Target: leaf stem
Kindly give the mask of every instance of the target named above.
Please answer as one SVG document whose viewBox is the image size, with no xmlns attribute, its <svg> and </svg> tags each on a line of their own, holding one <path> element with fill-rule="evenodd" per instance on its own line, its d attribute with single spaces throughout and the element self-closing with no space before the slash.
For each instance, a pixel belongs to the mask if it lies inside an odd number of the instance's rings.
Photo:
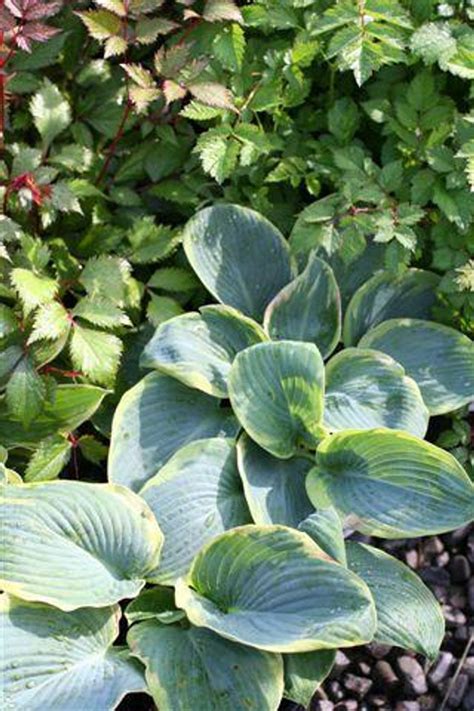
<svg viewBox="0 0 474 711">
<path fill-rule="evenodd" d="M 109 147 L 103 164 L 95 184 L 99 185 L 106 175 L 111 161 L 115 154 L 118 144 L 123 136 L 126 122 L 130 114 L 132 108 L 132 104 L 129 98 L 127 97 L 123 114 L 115 135 Z"/>
</svg>

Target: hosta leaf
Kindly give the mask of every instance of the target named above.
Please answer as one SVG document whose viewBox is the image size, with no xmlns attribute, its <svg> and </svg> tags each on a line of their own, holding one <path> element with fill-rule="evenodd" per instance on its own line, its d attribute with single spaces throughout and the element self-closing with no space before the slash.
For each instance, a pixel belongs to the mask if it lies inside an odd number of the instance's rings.
<svg viewBox="0 0 474 711">
<path fill-rule="evenodd" d="M 435 534 L 457 528 L 470 521 L 474 514 L 474 487 L 460 464 L 450 453 L 401 431 L 375 429 L 371 430 L 350 430 L 330 436 L 319 445 L 316 457 L 316 466 L 308 475 L 307 488 L 310 499 L 317 506 L 333 505 L 345 516 L 352 527 L 367 534 L 392 538 L 399 538 Z"/>
<path fill-rule="evenodd" d="M 46 397 L 46 383 L 43 377 L 38 374 L 29 356 L 26 355 L 17 363 L 11 375 L 6 388 L 6 401 L 10 414 L 19 419 L 26 429 L 41 411 Z"/>
<path fill-rule="evenodd" d="M 287 460 L 278 460 L 256 445 L 249 437 L 244 434 L 240 438 L 238 444 L 238 465 L 244 488 L 246 499 L 254 522 L 259 525 L 280 524 L 295 527 L 313 511 L 313 507 L 307 496 L 305 488 L 305 476 L 312 466 L 312 462 L 306 458 L 297 456 Z"/>
<path fill-rule="evenodd" d="M 374 634 L 376 622 L 374 605 L 368 589 L 360 579 L 342 566 L 334 562 L 305 534 L 283 526 L 271 526 L 261 527 L 250 525 L 228 531 L 212 541 L 196 556 L 188 578 L 179 580 L 176 589 L 176 604 L 185 610 L 190 622 L 197 626 L 210 628 L 228 639 L 272 652 L 303 652 L 321 649 L 351 646 L 370 640 Z"/>
<path fill-rule="evenodd" d="M 2 587 L 5 591 L 23 599 L 48 603 L 66 611 L 82 607 L 103 607 L 124 598 L 136 596 L 145 583 L 145 577 L 157 565 L 163 538 L 155 518 L 143 500 L 125 488 L 117 485 L 64 481 L 27 484 L 20 487 L 4 486 L 2 494 L 1 516 L 3 525 L 2 556 L 4 561 Z"/>
<path fill-rule="evenodd" d="M 5 708 L 27 708 L 33 711 L 52 709 L 56 711 L 71 711 L 75 709 L 113 709 L 127 693 L 147 691 L 141 664 L 131 657 L 128 648 L 112 646 L 119 632 L 120 607 L 116 606 L 94 609 L 86 608 L 67 613 L 44 604 L 25 602 L 3 594 L 0 598 L 0 615 L 3 645 L 7 658 L 4 663 L 3 682 Z"/>
<path fill-rule="evenodd" d="M 57 87 L 44 77 L 43 83 L 40 89 L 31 99 L 30 108 L 35 125 L 42 138 L 44 148 L 48 148 L 55 138 L 68 127 L 72 120 L 71 109 L 69 103 L 61 93 Z"/>
<path fill-rule="evenodd" d="M 343 565 L 347 564 L 342 520 L 334 508 L 331 507 L 327 508 L 322 508 L 311 514 L 304 520 L 299 523 L 298 529 L 310 536 L 315 542 L 320 547 L 335 560 Z"/>
<path fill-rule="evenodd" d="M 71 449 L 71 442 L 66 438 L 60 435 L 53 435 L 42 440 L 29 461 L 25 474 L 25 481 L 29 482 L 36 481 L 45 481 L 57 478 L 69 460 Z"/>
<path fill-rule="evenodd" d="M 428 321 L 413 319 L 392 319 L 376 326 L 361 339 L 359 346 L 365 348 L 374 348 L 389 354 L 405 368 L 407 374 L 416 381 L 431 415 L 440 415 L 461 407 L 474 399 L 474 343 L 466 336 L 447 326 Z"/>
<path fill-rule="evenodd" d="M 262 216 L 251 210 L 233 205 L 219 205 L 199 211 L 184 227 L 183 244 L 189 262 L 205 286 L 220 302 L 236 308 L 257 320 L 261 319 L 266 305 L 291 278 L 290 258 L 287 246 L 280 232 Z"/>
<path fill-rule="evenodd" d="M 383 644 L 394 645 L 426 655 L 431 660 L 436 659 L 444 634 L 444 621 L 440 606 L 435 597 L 414 572 L 395 558 L 371 546 L 349 541 L 347 546 L 348 567 L 366 582 L 374 598 L 378 621 L 375 640 Z"/>
<path fill-rule="evenodd" d="M 306 708 L 310 706 L 311 699 L 316 691 L 330 672 L 334 662 L 335 656 L 335 650 L 321 650 L 319 651 L 296 654 L 287 654 L 283 656 L 284 664 L 284 671 L 285 687 L 284 696 L 289 699 Z"/>
<path fill-rule="evenodd" d="M 365 333 L 378 324 L 391 318 L 405 317 L 429 319 L 437 298 L 436 291 L 441 278 L 436 274 L 418 269 L 409 269 L 398 277 L 389 272 L 381 272 L 375 275 L 359 288 L 352 298 L 345 315 L 344 322 L 343 339 L 346 346 L 356 345 Z"/>
<path fill-rule="evenodd" d="M 197 391 L 192 390 L 164 374 L 150 373 L 123 396 L 115 412 L 113 423 L 109 459 L 109 479 L 138 491 L 150 477 L 159 471 L 175 452 L 187 443 L 200 439 L 221 436 L 233 436 L 239 427 L 229 412 L 221 408 L 217 400 Z"/>
<path fill-rule="evenodd" d="M 280 656 L 242 646 L 229 641 L 206 629 L 192 628 L 186 629 L 175 626 L 165 626 L 150 620 L 132 627 L 127 638 L 132 651 L 146 666 L 146 679 L 155 702 L 161 711 L 188 711 L 192 709 L 205 709 L 209 711 L 234 711 L 240 708 L 255 709 L 259 711 L 273 711 L 278 707 L 283 691 L 283 664 Z"/>
<path fill-rule="evenodd" d="M 265 328 L 272 339 L 286 339 L 298 341 L 307 341 L 315 343 L 323 357 L 328 357 L 339 341 L 341 332 L 341 301 L 338 287 L 330 266 L 317 257 L 312 256 L 302 274 L 287 285 L 276 295 L 267 307 L 264 319 Z"/>
<path fill-rule="evenodd" d="M 117 371 L 122 351 L 122 342 L 115 335 L 81 326 L 75 322 L 70 343 L 71 359 L 75 368 L 81 371 L 93 381 L 105 385 L 111 384 Z"/>
<path fill-rule="evenodd" d="M 405 375 L 404 368 L 389 356 L 378 351 L 359 348 L 349 348 L 335 355 L 326 366 L 326 383 L 324 423 L 332 431 L 355 428 L 368 429 L 379 427 L 404 430 L 422 438 L 426 435 L 429 418 L 429 414 L 416 382 Z"/>
<path fill-rule="evenodd" d="M 101 388 L 86 384 L 78 384 L 74 385 L 57 385 L 52 400 L 46 400 L 41 414 L 33 420 L 27 429 L 22 425 L 21 421 L 8 415 L 5 408 L 0 407 L 0 440 L 5 447 L 24 447 L 29 448 L 48 436 L 58 432 L 70 432 L 91 417 L 100 405 L 107 391 Z"/>
<path fill-rule="evenodd" d="M 175 607 L 174 593 L 174 589 L 170 587 L 155 586 L 141 591 L 138 596 L 127 605 L 125 612 L 126 619 L 131 626 L 135 622 L 153 619 L 157 620 L 163 624 L 171 624 L 186 617 L 184 612 Z"/>
<path fill-rule="evenodd" d="M 237 467 L 235 444 L 232 439 L 214 438 L 190 443 L 179 450 L 155 476 L 150 479 L 139 492 L 152 510 L 165 536 L 165 541 L 158 568 L 147 576 L 155 582 L 165 585 L 172 585 L 178 577 L 187 573 L 194 557 L 203 545 L 228 529 L 251 521 Z"/>
<path fill-rule="evenodd" d="M 141 360 L 141 366 L 155 368 L 176 378 L 187 385 L 217 397 L 227 398 L 227 379 L 233 361 L 237 353 L 253 344 L 266 340 L 266 335 L 258 324 L 231 307 L 216 305 L 201 308 L 201 313 L 189 313 L 173 318 L 162 324 L 144 350 Z"/>
<path fill-rule="evenodd" d="M 324 368 L 322 359 L 315 345 L 307 343 L 288 341 L 282 341 L 275 343 L 264 343 L 253 346 L 238 354 L 231 369 L 229 380 L 229 395 L 234 412 L 251 438 L 270 453 L 281 458 L 288 458 L 295 454 L 300 445 L 315 447 L 319 438 L 323 435 L 322 425 L 324 380 Z"/>
</svg>

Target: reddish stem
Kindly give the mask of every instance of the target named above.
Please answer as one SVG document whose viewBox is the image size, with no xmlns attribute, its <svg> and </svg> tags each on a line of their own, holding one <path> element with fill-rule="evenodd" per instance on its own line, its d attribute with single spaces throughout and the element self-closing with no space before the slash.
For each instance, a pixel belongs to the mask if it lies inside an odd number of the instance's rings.
<svg viewBox="0 0 474 711">
<path fill-rule="evenodd" d="M 55 373 L 67 378 L 74 378 L 82 376 L 84 374 L 80 371 L 76 370 L 65 370 L 54 366 L 46 365 L 40 370 L 44 374 L 51 373 Z"/>
<path fill-rule="evenodd" d="M 117 146 L 124 133 L 125 125 L 132 108 L 131 100 L 127 99 L 122 117 L 115 136 L 110 145 L 100 172 L 95 184 L 98 185 L 102 182 L 108 170 L 111 161 L 116 152 Z"/>
</svg>

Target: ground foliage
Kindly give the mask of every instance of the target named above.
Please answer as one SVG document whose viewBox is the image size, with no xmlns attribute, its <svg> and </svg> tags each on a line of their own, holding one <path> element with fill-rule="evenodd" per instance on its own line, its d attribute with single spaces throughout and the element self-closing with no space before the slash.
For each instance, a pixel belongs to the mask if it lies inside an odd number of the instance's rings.
<svg viewBox="0 0 474 711">
<path fill-rule="evenodd" d="M 166 403 L 192 403 L 204 421 L 200 437 L 235 436 L 236 424 L 229 412 L 223 421 L 217 399 L 228 395 L 219 354 L 220 379 L 207 379 L 207 389 L 171 371 L 168 363 L 139 357 L 157 327 L 181 345 L 173 327 L 175 317 L 201 319 L 211 331 L 240 318 L 239 345 L 226 343 L 227 355 L 268 338 L 315 342 L 325 359 L 341 340 L 351 349 L 361 336 L 370 340 L 363 347 L 384 350 L 384 333 L 364 336 L 367 329 L 391 318 L 429 319 L 474 336 L 474 122 L 472 84 L 474 77 L 474 10 L 469 2 L 400 2 L 300 0 L 207 1 L 109 0 L 70 3 L 5 0 L 0 9 L 0 203 L 0 360 L 2 473 L 14 483 L 19 472 L 28 483 L 71 477 L 102 482 L 113 414 L 121 397 L 151 366 L 179 381 L 178 392 L 166 377 Z M 256 300 L 250 313 L 197 265 L 182 244 L 193 215 L 208 204 L 242 204 L 269 218 L 289 240 L 293 264 L 269 288 L 269 299 Z M 387 350 L 418 384 L 431 415 L 444 415 L 432 427 L 439 446 L 449 450 L 471 472 L 466 396 L 437 407 L 402 358 Z M 281 301 L 298 300 L 305 274 L 318 282 L 331 318 L 324 335 L 318 322 L 284 332 L 292 314 L 277 306 L 268 314 L 267 304 L 297 273 L 303 278 Z M 114 660 L 126 689 L 141 690 L 134 663 Z M 423 437 L 428 417 L 419 401 L 417 415 L 396 426 Z M 220 655 L 218 636 L 182 641 L 170 627 L 168 645 L 217 645 L 211 654 Z M 385 289 L 394 291 L 382 318 L 363 310 Z M 147 550 L 148 562 L 133 576 L 136 590 L 149 577 L 158 552 Z M 151 465 L 156 470 L 169 460 L 179 422 L 171 419 L 166 453 Z M 101 608 L 109 636 L 99 649 L 111 648 L 116 608 Z M 210 301 L 208 291 L 221 302 L 246 313 L 245 318 L 209 305 L 199 315 L 195 310 Z M 254 500 L 248 520 L 240 514 L 233 523 L 269 523 Z M 430 272 L 428 288 L 414 275 L 416 298 L 409 297 L 414 267 Z M 251 438 L 255 434 L 242 403 L 231 403 Z M 257 652 L 248 666 L 271 665 L 267 652 Z M 149 686 L 166 709 L 159 685 L 151 668 Z M 405 313 L 389 311 L 399 297 L 408 294 Z M 322 434 L 317 421 L 310 426 L 310 449 Z M 279 680 L 272 693 L 282 692 L 281 668 L 270 671 Z M 343 324 L 333 294 L 339 294 L 346 317 Z M 104 689 L 104 704 L 114 705 L 118 697 Z M 26 600 L 55 601 L 33 592 Z M 172 575 L 166 567 L 159 574 L 167 585 Z M 147 660 L 147 637 L 138 656 Z M 379 282 L 369 279 L 380 269 Z M 237 244 L 233 264 L 240 260 Z"/>
</svg>

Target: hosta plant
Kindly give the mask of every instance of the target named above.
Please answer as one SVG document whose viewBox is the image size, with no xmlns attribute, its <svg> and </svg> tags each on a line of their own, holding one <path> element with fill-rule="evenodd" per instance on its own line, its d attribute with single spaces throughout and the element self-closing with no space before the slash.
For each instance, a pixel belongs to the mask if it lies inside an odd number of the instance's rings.
<svg viewBox="0 0 474 711">
<path fill-rule="evenodd" d="M 1 617 L 7 658 L 4 665 L 5 704 L 8 709 L 114 708 L 126 693 L 148 691 L 161 711 L 254 709 L 276 711 L 283 696 L 305 705 L 330 670 L 336 649 L 377 641 L 410 649 L 434 660 L 444 632 L 442 613 L 433 595 L 409 568 L 388 554 L 351 538 L 353 532 L 394 539 L 442 533 L 471 521 L 474 511 L 474 487 L 459 462 L 450 454 L 424 440 L 430 416 L 447 413 L 468 403 L 474 395 L 474 346 L 466 336 L 430 320 L 438 277 L 423 270 L 409 270 L 397 279 L 381 271 L 353 290 L 342 315 L 340 289 L 331 266 L 314 251 L 298 274 L 288 244 L 272 224 L 252 210 L 222 204 L 199 212 L 186 226 L 183 238 L 186 255 L 197 276 L 217 302 L 163 322 L 143 351 L 142 365 L 153 370 L 123 396 L 113 419 L 108 484 L 61 481 L 26 483 L 2 463 L 4 530 Z M 120 601 L 129 600 L 123 611 L 130 630 L 117 643 Z"/>
</svg>

